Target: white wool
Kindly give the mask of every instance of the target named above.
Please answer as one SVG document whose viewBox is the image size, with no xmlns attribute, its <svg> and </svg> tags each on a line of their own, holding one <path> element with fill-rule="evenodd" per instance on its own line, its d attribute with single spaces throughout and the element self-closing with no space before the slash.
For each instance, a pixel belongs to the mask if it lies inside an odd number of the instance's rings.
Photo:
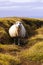
<svg viewBox="0 0 43 65">
<path fill-rule="evenodd" d="M 16 24 L 12 25 L 9 29 L 9 33 L 11 37 L 15 37 L 18 36 L 18 24 Z M 20 35 L 21 37 L 25 37 L 26 33 L 26 31 L 23 25 L 21 23 Z"/>
<path fill-rule="evenodd" d="M 13 37 L 17 36 L 17 26 L 16 25 L 12 25 L 9 30 L 9 33 L 11 37 Z"/>
<path fill-rule="evenodd" d="M 26 31 L 23 25 L 21 23 L 21 29 L 20 34 L 21 32 L 21 37 L 25 37 L 26 33 Z"/>
</svg>

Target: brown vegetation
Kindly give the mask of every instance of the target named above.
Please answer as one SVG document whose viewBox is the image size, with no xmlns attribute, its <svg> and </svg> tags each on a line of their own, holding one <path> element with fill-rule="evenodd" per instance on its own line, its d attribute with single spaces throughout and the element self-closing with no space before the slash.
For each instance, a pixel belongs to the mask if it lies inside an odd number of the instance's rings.
<svg viewBox="0 0 43 65">
<path fill-rule="evenodd" d="M 10 18 L 0 18 L 0 65 L 43 65 L 43 20 L 39 19 L 27 18 L 21 18 L 14 17 Z M 22 39 L 21 43 L 24 45 L 19 46 L 14 44 L 13 42 L 13 38 L 10 37 L 8 31 L 11 25 L 13 25 L 16 21 L 20 21 L 18 20 L 23 21 L 23 25 L 24 25 L 26 29 L 28 34 L 28 38 L 24 39 Z"/>
</svg>

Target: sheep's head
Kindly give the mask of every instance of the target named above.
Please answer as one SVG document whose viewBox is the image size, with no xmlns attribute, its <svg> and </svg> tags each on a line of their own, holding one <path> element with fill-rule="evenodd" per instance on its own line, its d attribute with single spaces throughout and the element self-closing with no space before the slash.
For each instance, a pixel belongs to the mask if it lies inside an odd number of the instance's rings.
<svg viewBox="0 0 43 65">
<path fill-rule="evenodd" d="M 21 28 L 22 22 L 18 21 L 17 20 L 16 24 L 19 29 Z"/>
<path fill-rule="evenodd" d="M 20 37 L 21 26 L 22 28 L 22 22 L 18 21 L 14 24 L 16 24 L 17 32 L 18 30 L 18 34 Z"/>
</svg>

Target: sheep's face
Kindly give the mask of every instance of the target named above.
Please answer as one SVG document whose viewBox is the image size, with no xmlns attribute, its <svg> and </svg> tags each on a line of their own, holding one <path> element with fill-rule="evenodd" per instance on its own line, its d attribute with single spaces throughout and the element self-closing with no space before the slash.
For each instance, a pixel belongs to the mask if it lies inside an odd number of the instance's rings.
<svg viewBox="0 0 43 65">
<path fill-rule="evenodd" d="M 16 22 L 18 28 L 21 28 L 22 23 L 18 21 L 19 22 Z"/>
</svg>

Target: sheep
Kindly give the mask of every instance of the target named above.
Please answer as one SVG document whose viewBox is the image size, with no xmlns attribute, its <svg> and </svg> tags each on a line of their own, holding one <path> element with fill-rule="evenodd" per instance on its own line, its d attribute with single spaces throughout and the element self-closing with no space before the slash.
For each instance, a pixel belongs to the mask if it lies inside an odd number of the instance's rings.
<svg viewBox="0 0 43 65">
<path fill-rule="evenodd" d="M 20 39 L 25 37 L 26 35 L 26 30 L 21 21 L 17 21 L 16 23 L 12 25 L 9 29 L 9 34 L 13 39 L 14 37 L 14 42 L 15 44 L 15 39 L 18 39 L 18 45 L 20 45 Z"/>
</svg>

